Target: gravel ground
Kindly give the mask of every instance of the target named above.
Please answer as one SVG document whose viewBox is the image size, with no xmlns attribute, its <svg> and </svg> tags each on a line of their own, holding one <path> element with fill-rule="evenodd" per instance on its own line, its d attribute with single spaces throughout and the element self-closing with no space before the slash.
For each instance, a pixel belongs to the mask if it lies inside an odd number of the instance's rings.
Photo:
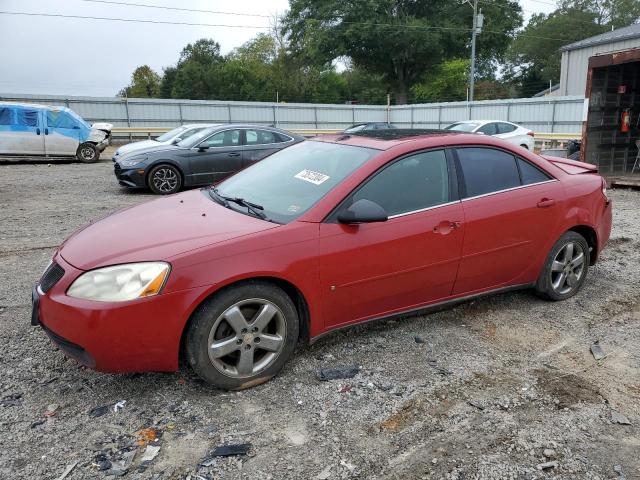
<svg viewBox="0 0 640 480">
<path fill-rule="evenodd" d="M 614 190 L 614 229 L 611 242 L 579 295 L 562 303 L 544 302 L 529 292 L 509 293 L 471 302 L 427 317 L 413 317 L 340 332 L 298 352 L 277 378 L 259 387 L 233 394 L 209 388 L 187 371 L 175 374 L 107 375 L 82 368 L 54 348 L 41 330 L 30 326 L 30 289 L 60 242 L 80 225 L 117 209 L 149 199 L 149 194 L 124 191 L 115 183 L 109 159 L 95 164 L 0 164 L 0 350 L 0 478 L 57 478 L 74 465 L 67 479 L 104 478 L 115 474 L 134 479 L 211 479 L 215 478 L 306 479 L 368 478 L 523 479 L 545 478 L 586 479 L 640 478 L 640 325 L 637 286 L 640 279 L 640 193 Z M 319 367 L 359 364 L 362 371 L 352 379 L 319 382 L 314 375 Z M 216 446 L 250 443 L 249 455 L 219 458 L 210 455 Z M 596 362 L 589 349 L 597 339 L 607 357 Z M 152 461 L 142 460 L 156 449 L 161 448 Z M 127 400 L 116 412 L 115 403 Z"/>
</svg>

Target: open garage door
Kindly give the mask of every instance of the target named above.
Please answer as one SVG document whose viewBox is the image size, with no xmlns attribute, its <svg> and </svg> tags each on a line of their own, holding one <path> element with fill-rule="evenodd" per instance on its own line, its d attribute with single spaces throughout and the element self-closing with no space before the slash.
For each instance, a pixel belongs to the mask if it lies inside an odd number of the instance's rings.
<svg viewBox="0 0 640 480">
<path fill-rule="evenodd" d="M 583 137 L 584 161 L 598 165 L 601 173 L 612 173 L 623 174 L 631 172 L 638 153 L 637 142 L 640 138 L 640 48 L 616 53 L 590 57 L 586 96 L 589 100 L 588 114 Z"/>
</svg>

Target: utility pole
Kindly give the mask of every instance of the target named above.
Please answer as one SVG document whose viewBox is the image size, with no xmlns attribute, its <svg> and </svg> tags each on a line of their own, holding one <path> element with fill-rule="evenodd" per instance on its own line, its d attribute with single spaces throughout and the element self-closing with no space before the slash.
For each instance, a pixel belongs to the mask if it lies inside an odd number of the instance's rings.
<svg viewBox="0 0 640 480">
<path fill-rule="evenodd" d="M 478 0 L 473 0 L 473 21 L 472 34 L 471 57 L 469 92 L 469 101 L 474 101 L 475 66 L 476 48 L 476 40 L 477 34 L 481 33 L 484 17 L 482 13 L 478 13 Z"/>
</svg>

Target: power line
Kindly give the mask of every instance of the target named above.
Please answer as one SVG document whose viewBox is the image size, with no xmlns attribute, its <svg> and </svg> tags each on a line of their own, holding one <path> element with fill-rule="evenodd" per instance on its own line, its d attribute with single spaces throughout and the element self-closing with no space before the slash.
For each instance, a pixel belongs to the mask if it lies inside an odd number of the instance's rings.
<svg viewBox="0 0 640 480">
<path fill-rule="evenodd" d="M 166 10 L 200 13 L 206 13 L 226 15 L 271 18 L 269 15 L 233 12 L 218 11 L 201 9 L 195 9 L 180 7 L 176 7 L 152 5 L 136 3 L 131 3 L 119 1 L 103 0 L 78 0 L 80 1 L 92 3 L 109 4 L 124 6 L 140 7 L 147 8 Z"/>
<path fill-rule="evenodd" d="M 75 15 L 52 14 L 40 13 L 17 12 L 5 11 L 0 11 L 0 14 L 10 15 L 48 17 L 64 18 L 71 19 L 79 19 L 100 20 L 124 22 L 136 23 L 157 24 L 173 25 L 196 26 L 212 27 L 235 28 L 265 29 L 269 29 L 269 26 L 243 25 L 216 24 L 204 23 L 178 22 L 137 19 L 133 19 L 106 17 L 87 16 Z"/>
</svg>

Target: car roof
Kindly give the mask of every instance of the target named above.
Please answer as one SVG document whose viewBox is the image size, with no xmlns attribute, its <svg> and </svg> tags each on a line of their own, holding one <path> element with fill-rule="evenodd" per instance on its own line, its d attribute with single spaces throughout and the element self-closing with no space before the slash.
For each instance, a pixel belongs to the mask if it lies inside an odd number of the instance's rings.
<svg viewBox="0 0 640 480">
<path fill-rule="evenodd" d="M 347 134 L 335 134 L 321 135 L 310 139 L 310 140 L 364 147 L 382 150 L 387 150 L 395 146 L 418 140 L 432 139 L 434 145 L 438 144 L 443 138 L 457 136 L 465 136 L 465 134 L 458 132 L 445 130 L 425 129 L 389 129 L 387 130 L 381 130 L 363 131 Z M 466 133 L 477 139 L 478 135 Z"/>
<path fill-rule="evenodd" d="M 452 122 L 451 124 L 475 124 L 482 125 L 490 123 L 506 123 L 518 126 L 514 123 L 506 120 L 497 120 L 493 119 L 495 120 L 464 120 Z"/>
<path fill-rule="evenodd" d="M 223 129 L 242 128 L 244 129 L 248 128 L 264 130 L 282 133 L 295 138 L 304 138 L 297 134 L 292 132 L 268 125 L 250 124 L 231 123 L 229 124 L 219 124 L 211 125 L 209 128 L 213 131 L 218 129 L 222 130 Z"/>
<path fill-rule="evenodd" d="M 68 107 L 57 105 L 46 105 L 33 103 L 19 102 L 0 102 L 0 106 L 9 107 L 29 108 L 34 109 L 42 109 L 56 111 L 71 111 Z"/>
</svg>

